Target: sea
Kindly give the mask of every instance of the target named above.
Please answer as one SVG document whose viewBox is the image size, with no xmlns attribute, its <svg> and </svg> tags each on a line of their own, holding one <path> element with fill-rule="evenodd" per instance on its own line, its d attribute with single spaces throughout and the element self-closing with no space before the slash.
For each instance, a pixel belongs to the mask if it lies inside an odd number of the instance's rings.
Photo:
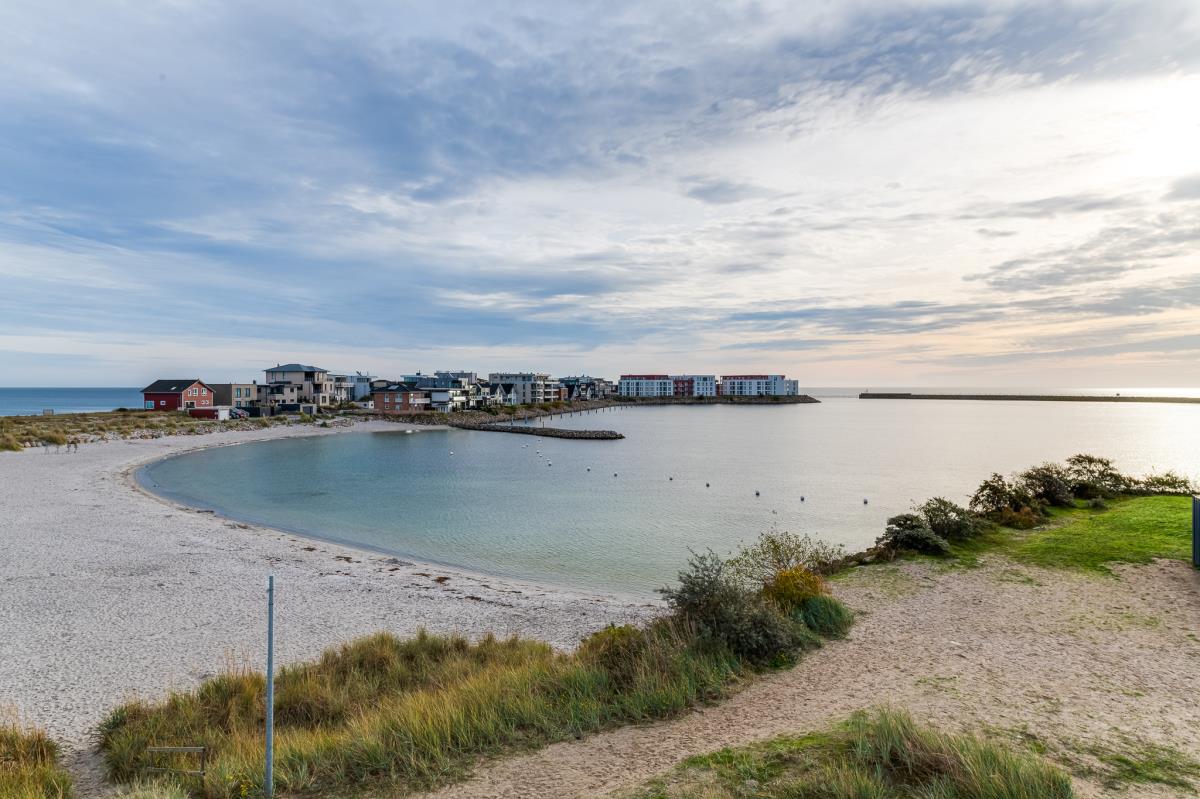
<svg viewBox="0 0 1200 799">
<path fill-rule="evenodd" d="M 1200 481 L 1200 405 L 1172 404 L 858 400 L 856 390 L 812 391 L 821 404 L 621 407 L 538 420 L 536 425 L 620 431 L 626 438 L 614 441 L 574 440 L 460 430 L 424 431 L 397 424 L 394 432 L 268 441 L 185 454 L 149 465 L 138 476 L 146 487 L 179 502 L 235 518 L 407 558 L 541 583 L 648 598 L 673 579 L 692 553 L 710 549 L 725 556 L 766 530 L 804 533 L 856 550 L 872 544 L 888 518 L 936 495 L 965 503 L 975 486 L 993 472 L 1006 473 L 1083 452 L 1111 457 L 1123 471 L 1140 474 L 1172 470 Z M 1163 389 L 1114 389 L 1115 394 L 1164 394 Z"/>
<path fill-rule="evenodd" d="M 0 416 L 25 415 L 41 415 L 46 411 L 52 411 L 56 414 L 107 411 L 122 408 L 138 409 L 142 407 L 143 399 L 138 387 L 0 387 Z"/>
</svg>

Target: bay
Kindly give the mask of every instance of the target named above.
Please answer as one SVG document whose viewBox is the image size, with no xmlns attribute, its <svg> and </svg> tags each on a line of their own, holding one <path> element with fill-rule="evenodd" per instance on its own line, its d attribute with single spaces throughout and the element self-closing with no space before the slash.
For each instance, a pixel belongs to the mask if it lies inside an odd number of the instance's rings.
<svg viewBox="0 0 1200 799">
<path fill-rule="evenodd" d="M 139 476 L 148 487 L 177 501 L 245 520 L 424 560 L 540 582 L 646 596 L 671 580 L 693 550 L 712 549 L 724 555 L 770 527 L 812 534 L 855 550 L 871 544 L 887 518 L 937 494 L 963 503 L 982 478 L 1084 451 L 1110 457 L 1126 472 L 1176 471 L 1200 479 L 1200 405 L 861 400 L 834 396 L 816 405 L 626 407 L 543 420 L 551 426 L 612 429 L 627 435 L 620 441 L 580 441 L 461 430 L 356 434 L 252 443 L 178 456 L 146 467 Z"/>
</svg>

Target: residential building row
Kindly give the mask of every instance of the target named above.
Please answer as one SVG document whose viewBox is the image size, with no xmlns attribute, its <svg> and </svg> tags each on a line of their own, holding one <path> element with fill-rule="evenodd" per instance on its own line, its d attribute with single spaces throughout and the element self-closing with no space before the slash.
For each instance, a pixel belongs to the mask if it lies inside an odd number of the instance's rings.
<svg viewBox="0 0 1200 799">
<path fill-rule="evenodd" d="M 450 412 L 481 409 L 491 406 L 534 405 L 561 401 L 602 400 L 613 396 L 636 397 L 794 396 L 799 393 L 798 381 L 779 375 L 626 374 L 617 383 L 587 375 L 552 378 L 548 372 L 493 372 L 481 377 L 477 372 L 448 370 L 404 375 L 395 380 L 377 378 L 367 373 L 335 373 L 309 364 L 287 363 L 265 368 L 263 383 L 207 383 L 197 378 L 157 380 L 143 389 L 145 410 L 176 410 L 217 418 L 245 415 L 271 415 L 282 412 L 309 412 L 351 405 L 387 414 L 403 414 L 426 411 Z"/>
<path fill-rule="evenodd" d="M 797 396 L 799 392 L 798 380 L 788 379 L 783 375 L 755 374 L 741 375 L 706 375 L 630 374 L 621 376 L 618 382 L 618 396 L 635 398 L 674 397 L 759 396 Z"/>
</svg>

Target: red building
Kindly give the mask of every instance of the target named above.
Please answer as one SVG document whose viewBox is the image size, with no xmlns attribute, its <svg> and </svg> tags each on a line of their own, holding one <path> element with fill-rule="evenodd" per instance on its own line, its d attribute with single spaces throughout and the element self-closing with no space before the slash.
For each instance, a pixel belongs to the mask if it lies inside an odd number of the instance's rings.
<svg viewBox="0 0 1200 799">
<path fill-rule="evenodd" d="M 372 394 L 373 407 L 376 413 L 396 414 L 426 411 L 430 410 L 431 396 L 431 391 L 417 389 L 413 385 L 405 383 L 392 383 L 385 386 L 373 389 Z"/>
<path fill-rule="evenodd" d="M 209 408 L 216 404 L 212 388 L 198 379 L 181 379 L 179 380 L 159 380 L 142 389 L 144 400 L 144 408 L 148 410 L 182 410 L 194 408 Z"/>
</svg>

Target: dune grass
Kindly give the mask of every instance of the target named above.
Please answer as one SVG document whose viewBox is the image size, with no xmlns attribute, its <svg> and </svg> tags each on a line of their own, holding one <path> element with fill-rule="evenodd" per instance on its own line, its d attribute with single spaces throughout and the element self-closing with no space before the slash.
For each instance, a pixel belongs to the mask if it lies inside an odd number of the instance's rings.
<svg viewBox="0 0 1200 799">
<path fill-rule="evenodd" d="M 832 730 L 799 737 L 786 737 L 689 759 L 674 771 L 653 781 L 631 795 L 637 799 L 847 799 L 1069 799 L 1074 796 L 1068 775 L 1037 755 L 1014 751 L 994 742 L 974 736 L 950 735 L 918 725 L 904 712 L 881 710 L 853 715 L 848 722 Z"/>
<path fill-rule="evenodd" d="M 107 437 L 127 438 L 143 435 L 199 434 L 225 429 L 244 429 L 290 423 L 286 415 L 240 420 L 219 421 L 194 418 L 184 413 L 169 411 L 118 410 L 109 412 L 58 414 L 51 416 L 0 416 L 0 451 L 19 451 L 28 447 L 43 446 L 63 446 L 69 443 L 84 443 Z"/>
<path fill-rule="evenodd" d="M 606 668 L 581 656 L 555 653 L 548 645 L 527 640 L 486 638 L 474 644 L 463 639 L 425 634 L 403 641 L 381 633 L 326 652 L 319 660 L 282 670 L 276 681 L 276 786 L 280 792 L 344 791 L 379 785 L 405 790 L 425 788 L 459 779 L 476 758 L 573 738 L 620 724 L 662 718 L 718 696 L 743 670 L 727 651 L 698 649 L 691 636 L 672 623 L 659 623 L 647 631 L 652 644 L 632 652 L 617 681 Z M 138 778 L 149 761 L 144 748 L 153 745 L 206 745 L 213 751 L 205 780 L 183 783 L 197 795 L 222 798 L 260 795 L 264 746 L 263 674 L 245 672 L 214 677 L 193 691 L 173 694 L 160 703 L 131 702 L 116 709 L 101 727 L 100 743 L 111 778 L 122 782 Z M 181 756 L 175 767 L 188 766 Z"/>
<path fill-rule="evenodd" d="M 0 797 L 7 799 L 69 799 L 72 795 L 72 780 L 60 765 L 57 745 L 40 730 L 23 727 L 15 721 L 0 722 Z"/>
</svg>

